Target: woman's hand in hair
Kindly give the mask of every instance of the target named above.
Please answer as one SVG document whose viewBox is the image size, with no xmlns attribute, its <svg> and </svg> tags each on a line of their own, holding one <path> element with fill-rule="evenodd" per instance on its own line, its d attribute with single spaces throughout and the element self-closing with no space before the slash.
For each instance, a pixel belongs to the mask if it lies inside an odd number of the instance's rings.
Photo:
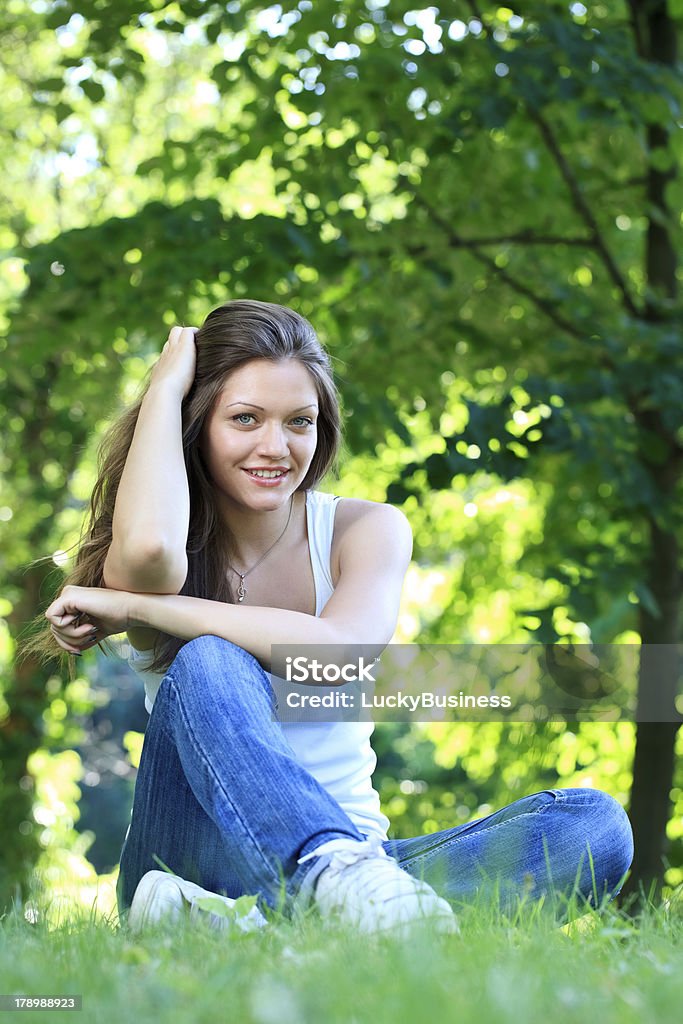
<svg viewBox="0 0 683 1024">
<path fill-rule="evenodd" d="M 59 646 L 69 653 L 79 654 L 108 636 L 124 632 L 132 625 L 130 612 L 132 595 L 128 592 L 94 587 L 69 586 L 65 587 L 44 613 Z"/>
<path fill-rule="evenodd" d="M 159 358 L 153 368 L 151 378 L 151 385 L 157 386 L 161 384 L 169 383 L 178 388 L 181 400 L 187 395 L 193 383 L 196 369 L 196 357 L 195 334 L 199 328 L 174 326 L 171 330 Z"/>
</svg>

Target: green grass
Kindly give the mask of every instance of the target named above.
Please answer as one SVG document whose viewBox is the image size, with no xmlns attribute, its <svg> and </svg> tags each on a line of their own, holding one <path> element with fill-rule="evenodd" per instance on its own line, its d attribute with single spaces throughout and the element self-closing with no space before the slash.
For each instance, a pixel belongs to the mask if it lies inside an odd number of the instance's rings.
<svg viewBox="0 0 683 1024">
<path fill-rule="evenodd" d="M 32 925 L 17 910 L 0 922 L 0 992 L 7 994 L 82 994 L 83 1013 L 70 1016 L 71 1021 L 151 1023 L 172 1018 L 184 1022 L 233 1022 L 263 1024 L 357 1024 L 462 1022 L 528 1024 L 576 1022 L 635 1024 L 680 1022 L 683 1016 L 683 911 L 677 903 L 664 910 L 650 910 L 634 921 L 612 907 L 580 918 L 562 928 L 530 909 L 512 921 L 480 908 L 464 908 L 459 915 L 461 934 L 439 938 L 422 929 L 407 939 L 373 939 L 326 928 L 312 916 L 295 924 L 280 918 L 258 933 L 217 933 L 202 925 L 164 926 L 137 938 L 111 920 L 77 918 L 53 928 L 41 918 Z M 21 1019 L 53 1021 L 65 1012 L 25 1011 Z"/>
</svg>

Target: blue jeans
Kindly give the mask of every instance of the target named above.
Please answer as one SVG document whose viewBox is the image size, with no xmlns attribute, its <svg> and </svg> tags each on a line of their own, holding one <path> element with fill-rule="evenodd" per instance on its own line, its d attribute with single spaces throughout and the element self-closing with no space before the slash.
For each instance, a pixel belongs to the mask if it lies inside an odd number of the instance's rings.
<svg viewBox="0 0 683 1024">
<path fill-rule="evenodd" d="M 136 785 L 131 822 L 122 850 L 117 895 L 121 914 L 129 907 L 140 877 L 163 864 L 173 872 L 209 890 L 233 897 L 258 893 L 265 904 L 290 906 L 308 875 L 306 890 L 322 865 L 315 859 L 299 866 L 298 859 L 333 838 L 365 838 L 329 793 L 298 763 L 273 715 L 274 697 L 269 678 L 253 656 L 228 641 L 209 634 L 187 643 L 178 653 L 159 688 L 147 728 Z M 475 900 L 479 894 L 494 893 L 504 908 L 513 908 L 519 897 L 574 893 L 593 903 L 617 893 L 634 854 L 631 827 L 623 809 L 612 797 L 593 789 L 555 789 L 528 796 L 484 818 L 437 833 L 384 843 L 385 850 L 409 873 L 423 878 L 452 903 Z"/>
</svg>

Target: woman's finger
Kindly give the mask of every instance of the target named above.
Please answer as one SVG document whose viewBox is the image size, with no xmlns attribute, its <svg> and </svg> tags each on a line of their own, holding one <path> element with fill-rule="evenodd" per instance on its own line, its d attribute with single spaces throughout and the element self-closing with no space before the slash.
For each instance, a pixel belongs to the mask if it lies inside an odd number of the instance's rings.
<svg viewBox="0 0 683 1024">
<path fill-rule="evenodd" d="M 82 643 L 82 641 L 98 634 L 98 627 L 88 621 L 79 627 L 75 628 L 71 626 L 64 628 L 58 627 L 52 624 L 51 629 L 53 633 L 65 642 L 71 645 Z"/>
<path fill-rule="evenodd" d="M 52 632 L 59 635 L 66 640 L 73 640 L 88 633 L 91 629 L 95 628 L 92 623 L 83 623 L 81 626 L 75 627 L 71 624 L 63 625 L 60 623 L 51 622 L 50 627 Z"/>
<path fill-rule="evenodd" d="M 96 631 L 98 627 L 93 624 L 94 623 L 88 621 L 81 624 L 80 626 L 73 628 L 72 632 L 76 636 L 80 637 L 88 634 L 94 630 Z"/>
<path fill-rule="evenodd" d="M 97 634 L 89 634 L 77 640 L 70 639 L 62 636 L 56 631 L 53 631 L 56 641 L 60 647 L 68 653 L 77 655 L 88 649 L 100 641 Z"/>
<path fill-rule="evenodd" d="M 68 610 L 65 602 L 63 598 L 59 597 L 48 607 L 45 613 L 46 618 L 53 622 L 58 621 L 60 625 L 65 625 L 70 623 L 80 614 L 78 611 Z"/>
<path fill-rule="evenodd" d="M 79 654 L 81 653 L 80 649 L 73 644 L 68 642 L 60 637 L 59 635 L 55 634 L 55 639 L 58 645 L 68 653 L 73 654 Z"/>
</svg>

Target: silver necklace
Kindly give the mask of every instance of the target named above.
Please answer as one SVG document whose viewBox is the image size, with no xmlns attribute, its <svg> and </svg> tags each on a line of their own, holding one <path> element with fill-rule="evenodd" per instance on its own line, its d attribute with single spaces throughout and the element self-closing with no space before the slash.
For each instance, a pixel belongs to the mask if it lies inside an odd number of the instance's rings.
<svg viewBox="0 0 683 1024">
<path fill-rule="evenodd" d="M 237 597 L 238 603 L 242 603 L 247 593 L 244 583 L 245 578 L 259 566 L 284 536 L 290 523 L 293 509 L 293 500 L 294 496 L 292 495 L 290 504 L 290 508 L 288 518 L 284 528 L 280 535 L 252 567 L 242 573 L 229 564 L 229 568 L 241 579 L 237 591 Z"/>
</svg>

